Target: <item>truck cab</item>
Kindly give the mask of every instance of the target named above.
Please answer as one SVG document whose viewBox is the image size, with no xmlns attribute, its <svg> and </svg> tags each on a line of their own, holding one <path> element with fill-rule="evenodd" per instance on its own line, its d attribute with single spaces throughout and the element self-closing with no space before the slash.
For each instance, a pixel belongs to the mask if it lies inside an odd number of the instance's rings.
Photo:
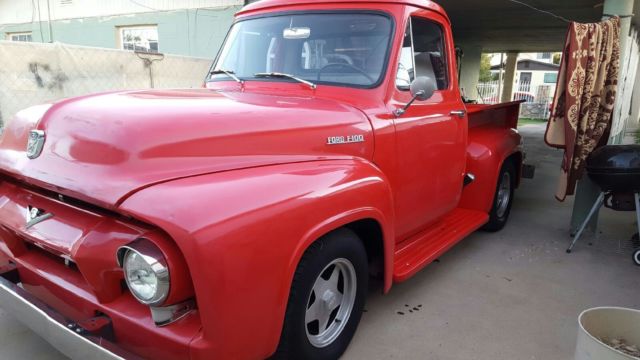
<svg viewBox="0 0 640 360">
<path fill-rule="evenodd" d="M 358 326 L 371 276 L 382 278 L 384 292 L 418 272 L 478 228 L 496 232 L 506 225 L 523 164 L 520 135 L 516 132 L 519 102 L 491 105 L 465 104 L 459 89 L 455 48 L 450 23 L 444 10 L 434 2 L 413 0 L 365 1 L 264 0 L 244 7 L 238 14 L 205 79 L 204 89 L 148 90 L 95 94 L 32 107 L 16 114 L 0 137 L 0 306 L 25 315 L 25 322 L 44 337 L 71 358 L 95 352 L 111 357 L 173 359 L 337 358 L 344 352 Z"/>
</svg>

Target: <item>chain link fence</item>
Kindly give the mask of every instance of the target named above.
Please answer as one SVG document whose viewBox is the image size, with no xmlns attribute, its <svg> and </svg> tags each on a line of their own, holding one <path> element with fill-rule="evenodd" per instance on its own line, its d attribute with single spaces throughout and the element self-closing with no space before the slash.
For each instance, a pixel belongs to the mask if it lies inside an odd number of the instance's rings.
<svg viewBox="0 0 640 360">
<path fill-rule="evenodd" d="M 168 55 L 76 46 L 57 43 L 49 44 L 0 41 L 0 126 L 10 120 L 17 111 L 33 105 L 45 103 L 64 98 L 106 91 L 153 88 L 192 88 L 201 87 L 212 59 L 195 58 L 173 55 Z"/>
</svg>

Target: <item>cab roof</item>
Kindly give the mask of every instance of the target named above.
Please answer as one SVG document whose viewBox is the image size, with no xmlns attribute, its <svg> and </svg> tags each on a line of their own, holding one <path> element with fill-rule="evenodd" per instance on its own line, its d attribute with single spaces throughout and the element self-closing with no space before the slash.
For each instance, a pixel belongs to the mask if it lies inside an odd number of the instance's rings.
<svg viewBox="0 0 640 360">
<path fill-rule="evenodd" d="M 314 0 L 260 0 L 250 4 L 241 9 L 236 15 L 239 16 L 256 11 L 259 11 L 278 8 L 279 7 L 312 5 L 325 4 L 374 4 L 379 3 L 405 5 L 428 9 L 439 13 L 448 19 L 448 16 L 442 7 L 434 2 L 427 0 L 320 0 L 322 1 Z"/>
</svg>

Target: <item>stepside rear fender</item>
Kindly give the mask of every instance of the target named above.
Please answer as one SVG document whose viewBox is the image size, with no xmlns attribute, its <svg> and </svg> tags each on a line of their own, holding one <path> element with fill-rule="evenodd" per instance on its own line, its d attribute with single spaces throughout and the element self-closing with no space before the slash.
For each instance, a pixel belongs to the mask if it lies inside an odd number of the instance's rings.
<svg viewBox="0 0 640 360">
<path fill-rule="evenodd" d="M 371 163 L 358 159 L 318 161 L 252 168 L 198 176 L 159 184 L 136 193 L 121 205 L 122 211 L 161 228 L 174 238 L 185 257 L 193 280 L 199 310 L 203 325 L 201 336 L 192 342 L 192 358 L 204 358 L 209 350 L 221 359 L 265 358 L 275 350 L 280 336 L 292 278 L 300 258 L 309 245 L 321 236 L 348 223 L 363 219 L 374 219 L 383 230 L 385 259 L 385 291 L 390 287 L 394 246 L 392 229 L 393 217 L 392 195 L 384 175 Z"/>
<path fill-rule="evenodd" d="M 521 138 L 516 129 L 507 128 L 488 127 L 471 129 L 469 135 L 469 141 L 467 149 L 467 172 L 475 175 L 475 181 L 464 188 L 459 207 L 489 212 L 493 203 L 499 172 L 505 160 L 511 157 L 516 161 L 515 166 L 518 172 L 516 183 L 519 184 L 520 171 L 522 160 L 522 153 L 520 147 Z"/>
</svg>

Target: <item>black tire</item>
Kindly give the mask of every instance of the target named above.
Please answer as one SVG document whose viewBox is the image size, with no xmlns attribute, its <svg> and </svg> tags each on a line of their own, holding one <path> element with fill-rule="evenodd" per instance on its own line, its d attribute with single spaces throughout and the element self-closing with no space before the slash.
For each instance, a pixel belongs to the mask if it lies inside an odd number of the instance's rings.
<svg viewBox="0 0 640 360">
<path fill-rule="evenodd" d="M 506 160 L 500 171 L 497 182 L 492 208 L 489 214 L 490 215 L 489 222 L 481 229 L 491 232 L 496 232 L 502 229 L 506 225 L 510 213 L 514 198 L 514 192 L 516 184 L 516 170 L 513 162 Z M 509 197 L 506 205 L 502 205 L 500 199 L 500 190 L 505 180 L 505 174 L 508 174 L 509 190 Z"/>
<path fill-rule="evenodd" d="M 361 241 L 356 234 L 347 229 L 338 229 L 314 242 L 306 251 L 299 263 L 293 279 L 286 312 L 284 324 L 279 346 L 273 358 L 278 359 L 338 359 L 347 348 L 355 332 L 360 320 L 365 303 L 368 283 L 368 265 L 366 251 Z M 322 347 L 313 345 L 307 333 L 308 329 L 305 319 L 307 308 L 314 301 L 311 294 L 317 279 L 331 269 L 326 267 L 335 261 L 341 261 L 345 259 L 351 263 L 355 272 L 355 286 L 351 287 L 355 292 L 355 298 L 347 322 L 334 340 Z M 346 291 L 344 276 L 341 272 L 343 290 Z"/>
<path fill-rule="evenodd" d="M 636 250 L 633 254 L 633 260 L 636 265 L 640 266 L 640 249 L 638 250 Z"/>
</svg>

